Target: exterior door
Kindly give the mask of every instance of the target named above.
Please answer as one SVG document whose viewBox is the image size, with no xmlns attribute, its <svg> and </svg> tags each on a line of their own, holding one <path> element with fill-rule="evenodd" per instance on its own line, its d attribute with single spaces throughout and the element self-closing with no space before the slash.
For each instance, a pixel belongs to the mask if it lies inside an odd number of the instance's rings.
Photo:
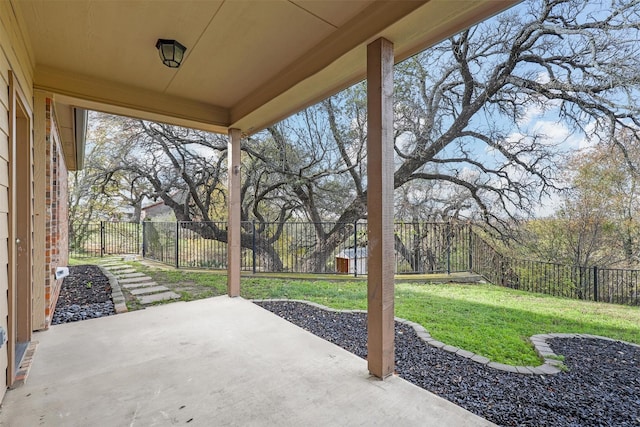
<svg viewBox="0 0 640 427">
<path fill-rule="evenodd" d="M 33 269 L 32 258 L 33 226 L 33 167 L 32 157 L 33 147 L 31 133 L 31 115 L 23 93 L 18 86 L 14 77 L 10 72 L 10 162 L 9 166 L 10 182 L 9 195 L 10 199 L 9 286 L 8 343 L 7 347 L 8 355 L 8 385 L 12 384 L 25 351 L 31 339 Z"/>
</svg>

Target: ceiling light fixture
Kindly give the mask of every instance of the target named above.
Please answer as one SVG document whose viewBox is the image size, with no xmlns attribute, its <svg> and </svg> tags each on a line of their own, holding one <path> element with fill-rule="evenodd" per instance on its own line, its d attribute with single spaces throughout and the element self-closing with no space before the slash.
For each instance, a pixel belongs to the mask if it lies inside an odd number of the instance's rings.
<svg viewBox="0 0 640 427">
<path fill-rule="evenodd" d="M 183 60 L 186 49 L 182 44 L 175 40 L 165 39 L 158 39 L 156 45 L 161 59 L 164 65 L 171 68 L 178 68 Z"/>
</svg>

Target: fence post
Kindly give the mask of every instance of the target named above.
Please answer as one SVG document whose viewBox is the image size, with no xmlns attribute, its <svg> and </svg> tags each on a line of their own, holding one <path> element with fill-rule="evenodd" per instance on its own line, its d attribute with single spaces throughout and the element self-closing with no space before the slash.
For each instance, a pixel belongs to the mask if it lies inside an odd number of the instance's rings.
<svg viewBox="0 0 640 427">
<path fill-rule="evenodd" d="M 255 220 L 256 219 L 252 220 L 252 268 L 253 274 L 256 274 L 256 227 Z"/>
<path fill-rule="evenodd" d="M 358 264 L 357 251 L 358 247 L 357 238 L 357 230 L 358 224 L 357 220 L 355 221 L 354 222 L 354 271 L 354 277 L 358 277 Z"/>
<path fill-rule="evenodd" d="M 594 301 L 597 302 L 598 300 L 598 267 L 596 266 L 593 267 L 594 281 Z"/>
<path fill-rule="evenodd" d="M 146 256 L 146 222 L 143 221 L 142 224 L 142 254 L 143 260 Z"/>
<path fill-rule="evenodd" d="M 446 251 L 447 257 L 447 274 L 451 274 L 451 224 L 447 223 L 446 231 L 447 253 Z"/>
<path fill-rule="evenodd" d="M 472 243 L 472 239 L 473 239 L 471 227 L 469 224 L 468 227 L 468 269 L 471 274 L 473 271 L 473 260 Z"/>
<path fill-rule="evenodd" d="M 179 229 L 180 229 L 179 225 L 179 221 L 176 221 L 175 238 L 175 265 L 176 269 L 180 269 L 179 256 Z"/>
<path fill-rule="evenodd" d="M 105 247 L 105 228 L 104 221 L 100 221 L 100 257 L 104 257 Z"/>
</svg>

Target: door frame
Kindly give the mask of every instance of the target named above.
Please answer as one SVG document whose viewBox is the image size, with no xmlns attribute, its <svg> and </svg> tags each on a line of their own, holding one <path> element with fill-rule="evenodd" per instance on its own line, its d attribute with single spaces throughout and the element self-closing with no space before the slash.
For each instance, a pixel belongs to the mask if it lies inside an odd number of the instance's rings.
<svg viewBox="0 0 640 427">
<path fill-rule="evenodd" d="M 9 219 L 9 266 L 7 340 L 8 363 L 7 372 L 7 387 L 13 384 L 21 360 L 17 360 L 16 343 L 27 343 L 31 341 L 32 333 L 33 257 L 32 251 L 33 245 L 33 136 L 32 122 L 33 116 L 28 100 L 14 73 L 9 71 Z"/>
</svg>

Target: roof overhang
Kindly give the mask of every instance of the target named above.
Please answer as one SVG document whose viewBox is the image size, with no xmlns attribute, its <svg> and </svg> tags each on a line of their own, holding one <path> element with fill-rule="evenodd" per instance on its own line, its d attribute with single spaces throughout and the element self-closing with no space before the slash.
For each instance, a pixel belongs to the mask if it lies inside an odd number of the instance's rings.
<svg viewBox="0 0 640 427">
<path fill-rule="evenodd" d="M 66 166 L 69 171 L 81 170 L 84 165 L 84 154 L 86 137 L 88 112 L 86 110 L 67 104 L 59 102 L 54 102 L 54 112 Z"/>
<path fill-rule="evenodd" d="M 514 0 L 355 0 L 346 2 L 303 0 L 243 1 L 223 0 L 195 1 L 170 0 L 159 2 L 128 0 L 109 2 L 97 0 L 12 0 L 26 24 L 24 38 L 31 42 L 34 71 L 34 87 L 53 94 L 56 103 L 71 108 L 89 109 L 223 133 L 235 127 L 248 134 L 258 131 L 363 79 L 366 72 L 366 45 L 382 36 L 394 43 L 395 61 L 400 61 L 518 2 Z M 161 64 L 154 46 L 157 38 L 176 38 L 188 48 L 181 68 L 171 70 Z M 73 131 L 77 144 L 81 144 L 82 132 Z M 74 115 L 77 124 L 83 123 Z"/>
</svg>

